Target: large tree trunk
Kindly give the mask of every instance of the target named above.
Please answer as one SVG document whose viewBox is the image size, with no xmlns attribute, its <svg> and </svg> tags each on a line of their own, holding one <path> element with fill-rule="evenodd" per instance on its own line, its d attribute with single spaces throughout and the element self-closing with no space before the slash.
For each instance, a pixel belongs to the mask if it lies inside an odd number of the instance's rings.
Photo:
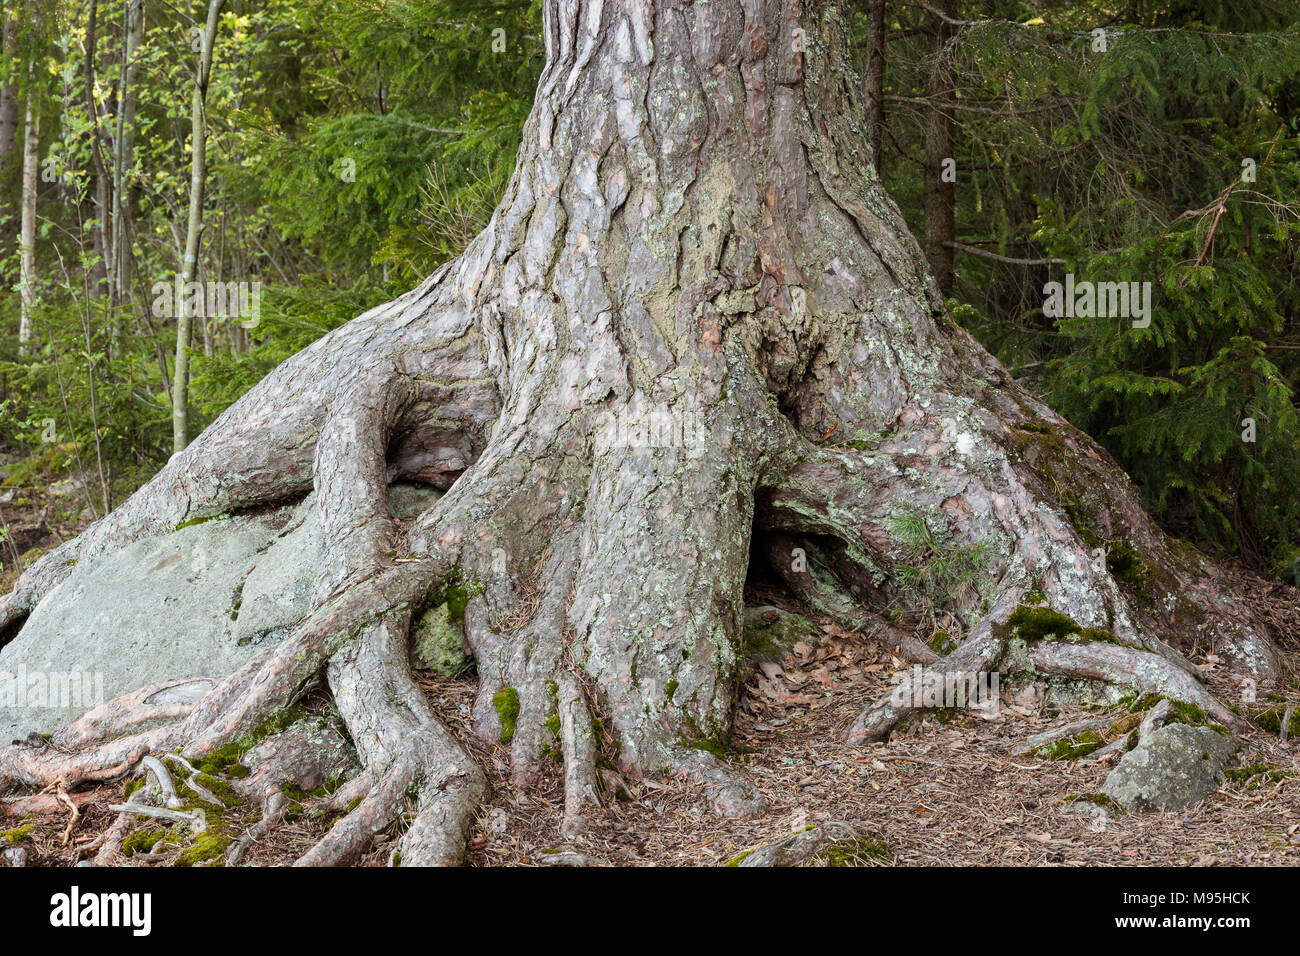
<svg viewBox="0 0 1300 956">
<path fill-rule="evenodd" d="M 743 586 L 750 563 L 766 562 L 798 594 L 861 623 L 906 588 L 917 519 L 952 548 L 981 549 L 979 580 L 950 609 L 965 623 L 962 645 L 945 659 L 899 640 L 938 670 L 994 668 L 1016 631 L 1007 621 L 1024 601 L 1045 603 L 1120 642 L 1105 666 L 1144 687 L 1195 687 L 1175 644 L 1218 641 L 1248 668 L 1271 668 L 1269 645 L 1210 564 L 1164 537 L 1142 511 L 1136 489 L 1102 450 L 1025 392 L 945 312 L 921 251 L 881 186 L 861 137 L 846 38 L 835 10 L 794 0 L 548 0 L 545 9 L 546 66 L 507 192 L 485 232 L 417 289 L 335 331 L 274 371 L 116 512 L 36 564 L 0 606 L 0 623 L 19 623 L 70 565 L 187 521 L 317 491 L 327 553 L 317 584 L 318 606 L 284 642 L 210 692 L 181 722 L 138 736 L 120 736 L 142 716 L 134 697 L 94 725 L 55 735 L 61 750 L 0 750 L 0 778 L 31 785 L 102 777 L 161 747 L 202 753 L 258 726 L 323 669 L 368 770 L 346 797 L 367 796 L 308 856 L 308 862 L 351 861 L 400 811 L 403 793 L 419 791 L 417 819 L 402 843 L 405 862 L 456 860 L 483 781 L 406 674 L 403 637 L 412 614 L 457 580 L 468 598 L 464 621 L 482 679 L 473 718 L 486 739 L 509 741 L 518 783 L 530 781 L 555 725 L 562 739 L 570 827 L 599 792 L 592 716 L 600 713 L 624 775 L 672 769 L 696 779 L 722 814 L 746 814 L 762 805 L 754 788 L 707 751 L 728 736 L 737 688 Z M 449 486 L 448 494 L 400 535 L 388 513 L 386 485 L 399 477 Z M 882 737 L 908 709 L 865 701 L 853 739 Z M 812 579 L 791 549 L 813 552 L 835 575 Z"/>
</svg>

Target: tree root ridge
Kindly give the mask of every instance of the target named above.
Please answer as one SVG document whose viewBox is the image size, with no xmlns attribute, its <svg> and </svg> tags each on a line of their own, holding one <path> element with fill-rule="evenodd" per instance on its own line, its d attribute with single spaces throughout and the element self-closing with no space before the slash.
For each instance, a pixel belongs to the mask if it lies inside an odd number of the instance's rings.
<svg viewBox="0 0 1300 956">
<path fill-rule="evenodd" d="M 1244 721 L 1207 692 L 1190 670 L 1160 655 L 1143 649 L 1098 641 L 1072 643 L 1048 639 L 1034 642 L 1027 648 L 1027 660 L 1037 674 L 1096 680 L 1131 689 L 1140 694 L 1157 694 L 1196 706 L 1215 722 L 1235 730 L 1244 729 Z M 902 719 L 921 709 L 915 702 L 921 699 L 918 685 L 945 686 L 949 677 L 963 678 L 962 684 L 980 672 L 988 672 L 1003 664 L 1010 650 L 1002 626 L 1020 601 L 1023 591 L 1013 590 L 1006 593 L 993 611 L 956 651 L 917 674 L 908 674 L 892 691 L 861 712 L 847 734 L 847 743 L 858 745 L 883 740 Z"/>
</svg>

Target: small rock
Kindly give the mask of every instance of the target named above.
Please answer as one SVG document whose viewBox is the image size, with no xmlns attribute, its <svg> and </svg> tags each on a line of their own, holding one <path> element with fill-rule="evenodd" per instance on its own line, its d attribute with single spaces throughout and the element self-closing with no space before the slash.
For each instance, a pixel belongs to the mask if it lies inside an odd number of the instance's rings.
<svg viewBox="0 0 1300 956">
<path fill-rule="evenodd" d="M 802 617 L 772 606 L 746 607 L 744 614 L 743 634 L 745 654 L 750 659 L 773 662 L 778 661 L 787 656 L 800 641 L 811 645 L 820 642 L 822 635 L 819 627 Z"/>
<path fill-rule="evenodd" d="M 540 852 L 535 859 L 539 864 L 547 866 L 572 867 L 584 867 L 605 865 L 602 861 L 570 849 L 548 849 Z"/>
<path fill-rule="evenodd" d="M 846 822 L 832 821 L 807 826 L 777 841 L 736 856 L 725 865 L 729 867 L 780 867 L 813 866 L 848 867 L 887 865 L 893 856 L 877 838 Z"/>
<path fill-rule="evenodd" d="M 1180 810 L 1199 802 L 1220 787 L 1225 769 L 1241 750 L 1241 744 L 1235 737 L 1208 727 L 1198 727 L 1175 723 L 1154 730 L 1120 761 L 1101 787 L 1101 792 L 1112 799 L 1126 811 L 1137 812 Z"/>
<path fill-rule="evenodd" d="M 3 850 L 3 858 L 6 866 L 13 867 L 25 867 L 27 861 L 28 853 L 26 849 L 21 847 L 12 847 Z"/>
</svg>

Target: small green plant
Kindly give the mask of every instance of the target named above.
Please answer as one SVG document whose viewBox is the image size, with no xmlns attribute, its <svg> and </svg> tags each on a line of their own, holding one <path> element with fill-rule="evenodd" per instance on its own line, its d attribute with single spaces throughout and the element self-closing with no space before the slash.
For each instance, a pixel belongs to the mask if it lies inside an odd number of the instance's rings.
<svg viewBox="0 0 1300 956">
<path fill-rule="evenodd" d="M 989 563 L 989 550 L 986 544 L 963 545 L 955 543 L 947 531 L 917 510 L 906 510 L 893 515 L 890 520 L 890 530 L 904 552 L 904 559 L 895 568 L 895 578 L 904 590 L 923 596 L 936 607 L 957 603 L 980 591 L 979 587 Z"/>
</svg>

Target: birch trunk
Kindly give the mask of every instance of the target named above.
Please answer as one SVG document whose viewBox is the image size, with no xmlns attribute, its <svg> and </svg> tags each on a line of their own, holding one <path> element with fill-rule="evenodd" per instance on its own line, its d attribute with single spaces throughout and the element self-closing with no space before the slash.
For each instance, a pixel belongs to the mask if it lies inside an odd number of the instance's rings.
<svg viewBox="0 0 1300 956">
<path fill-rule="evenodd" d="M 19 355 L 27 355 L 33 336 L 33 315 L 37 299 L 35 259 L 37 195 L 39 179 L 39 138 L 40 114 L 33 101 L 35 97 L 34 90 L 29 90 L 25 112 L 21 210 L 20 312 Z"/>
<path fill-rule="evenodd" d="M 183 289 L 199 277 L 199 256 L 203 227 L 203 205 L 206 186 L 206 98 L 218 22 L 225 0 L 210 0 L 203 30 L 192 98 L 191 122 L 191 175 L 188 217 L 181 273 Z M 192 336 L 192 316 L 187 306 L 189 296 L 183 295 L 177 306 L 177 334 L 172 389 L 173 455 L 185 449 L 189 441 L 189 361 L 188 350 Z"/>
</svg>

